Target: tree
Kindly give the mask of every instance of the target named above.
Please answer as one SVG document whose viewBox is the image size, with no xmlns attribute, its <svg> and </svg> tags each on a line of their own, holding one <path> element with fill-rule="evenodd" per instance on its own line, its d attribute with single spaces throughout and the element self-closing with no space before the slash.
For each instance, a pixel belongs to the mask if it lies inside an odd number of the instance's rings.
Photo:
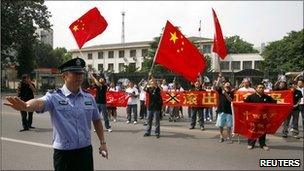
<svg viewBox="0 0 304 171">
<path fill-rule="evenodd" d="M 19 77 L 23 72 L 30 72 L 34 69 L 35 61 L 33 56 L 33 45 L 36 40 L 34 34 L 37 27 L 48 29 L 52 26 L 48 20 L 51 15 L 44 4 L 44 0 L 28 1 L 12 1 L 6 0 L 1 2 L 1 56 L 1 60 L 6 59 L 8 56 L 12 60 L 18 61 L 19 65 L 18 73 Z M 17 59 L 12 55 L 10 55 L 16 51 L 18 51 Z"/>
<path fill-rule="evenodd" d="M 258 53 L 258 50 L 257 50 L 253 48 L 253 44 L 249 43 L 245 41 L 241 38 L 239 36 L 235 35 L 235 36 L 228 37 L 227 36 L 225 40 L 227 49 L 228 49 L 228 53 L 236 54 L 243 53 Z"/>
<path fill-rule="evenodd" d="M 285 36 L 284 36 L 282 40 L 275 41 L 268 44 L 265 48 L 262 54 L 262 56 L 265 60 L 264 59 L 263 65 L 264 69 L 270 69 L 273 71 L 278 72 L 299 71 L 303 70 L 304 68 L 304 44 L 303 46 L 304 38 L 304 33 L 303 29 L 300 31 L 292 31 Z"/>
<path fill-rule="evenodd" d="M 42 43 L 36 43 L 35 46 L 35 54 L 37 63 L 37 67 L 56 68 L 63 63 L 70 59 L 72 59 L 72 55 L 64 48 L 61 47 L 53 49 L 50 45 Z"/>
</svg>

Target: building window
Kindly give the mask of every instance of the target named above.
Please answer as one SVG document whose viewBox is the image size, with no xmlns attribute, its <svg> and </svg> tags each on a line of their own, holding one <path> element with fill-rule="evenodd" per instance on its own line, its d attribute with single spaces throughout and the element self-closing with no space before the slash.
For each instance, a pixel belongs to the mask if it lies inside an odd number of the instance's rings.
<svg viewBox="0 0 304 171">
<path fill-rule="evenodd" d="M 148 49 L 142 49 L 142 57 L 147 57 L 148 55 Z"/>
<path fill-rule="evenodd" d="M 103 59 L 103 52 L 101 51 L 102 52 L 98 52 L 98 59 Z"/>
<path fill-rule="evenodd" d="M 104 69 L 103 68 L 103 64 L 98 64 L 98 71 L 103 71 Z"/>
<path fill-rule="evenodd" d="M 203 52 L 206 53 L 211 53 L 211 45 L 203 45 Z"/>
<path fill-rule="evenodd" d="M 263 69 L 262 68 L 262 61 L 254 61 L 254 69 L 259 70 Z"/>
<path fill-rule="evenodd" d="M 241 69 L 240 65 L 240 61 L 232 61 L 232 70 L 240 70 Z"/>
<path fill-rule="evenodd" d="M 243 69 L 252 69 L 252 61 L 243 61 Z"/>
<path fill-rule="evenodd" d="M 114 58 L 114 51 L 108 51 L 108 58 Z"/>
<path fill-rule="evenodd" d="M 108 71 L 112 71 L 110 72 L 114 71 L 114 64 L 113 63 L 109 63 L 108 66 Z"/>
<path fill-rule="evenodd" d="M 134 63 L 129 63 L 129 67 L 135 70 L 136 70 L 136 64 Z"/>
<path fill-rule="evenodd" d="M 136 57 L 136 50 L 130 50 L 130 57 Z"/>
<path fill-rule="evenodd" d="M 119 63 L 119 72 L 123 72 L 125 68 L 124 69 L 125 64 L 123 63 Z"/>
<path fill-rule="evenodd" d="M 124 50 L 120 50 L 119 53 L 119 58 L 124 58 L 125 57 Z"/>
<path fill-rule="evenodd" d="M 229 68 L 230 62 L 228 61 L 221 61 L 220 64 L 221 69 L 224 70 L 229 70 Z"/>
<path fill-rule="evenodd" d="M 90 60 L 92 59 L 92 53 L 88 53 L 88 57 L 87 55 L 89 61 Z"/>
</svg>

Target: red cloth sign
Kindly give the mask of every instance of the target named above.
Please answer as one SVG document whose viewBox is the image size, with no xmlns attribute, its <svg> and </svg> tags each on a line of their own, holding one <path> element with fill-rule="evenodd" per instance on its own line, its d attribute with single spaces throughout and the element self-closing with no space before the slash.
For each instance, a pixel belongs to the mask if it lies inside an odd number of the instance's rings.
<svg viewBox="0 0 304 171">
<path fill-rule="evenodd" d="M 283 121 L 287 118 L 292 109 L 292 105 L 288 104 L 278 104 L 256 103 L 252 103 L 234 102 L 232 103 L 234 122 L 234 133 L 240 134 L 248 138 L 253 139 L 258 138 L 264 134 L 274 134 L 281 125 Z"/>
<path fill-rule="evenodd" d="M 192 43 L 175 27 L 168 21 L 167 22 L 162 37 L 160 41 L 160 44 L 156 53 L 155 62 L 162 65 L 173 72 L 177 73 L 181 75 L 188 80 L 192 82 L 196 81 L 198 77 L 205 69 L 207 64 L 204 57 Z"/>
<path fill-rule="evenodd" d="M 223 36 L 220 24 L 216 14 L 214 10 L 212 9 L 214 21 L 215 29 L 215 33 L 214 38 L 213 47 L 212 51 L 218 54 L 218 56 L 222 59 L 224 59 L 227 55 L 227 50 Z"/>
<path fill-rule="evenodd" d="M 72 23 L 69 27 L 78 45 L 79 49 L 81 49 L 84 44 L 88 41 L 92 39 L 103 32 L 106 28 L 108 24 L 107 23 L 103 16 L 102 17 L 99 11 L 96 7 L 90 10 L 78 19 Z"/>
<path fill-rule="evenodd" d="M 128 100 L 129 96 L 129 95 L 124 92 L 120 92 L 108 91 L 107 93 L 106 91 L 106 96 L 107 106 L 112 107 L 126 107 L 127 105 Z"/>
<path fill-rule="evenodd" d="M 276 100 L 277 100 L 277 103 L 282 104 L 293 104 L 293 92 L 290 90 L 285 90 L 281 91 L 271 91 L 264 94 L 266 94 L 270 96 Z M 239 92 L 235 93 L 235 96 L 234 101 L 236 102 L 240 102 L 244 101 L 244 99 L 249 95 L 253 93 L 251 92 L 247 92 L 243 91 L 245 92 Z"/>
<path fill-rule="evenodd" d="M 169 92 L 162 91 L 161 94 L 163 101 L 163 105 L 168 106 L 181 106 L 200 107 L 214 107 L 218 105 L 218 93 L 215 91 L 208 92 L 206 91 L 197 91 L 177 92 Z"/>
</svg>

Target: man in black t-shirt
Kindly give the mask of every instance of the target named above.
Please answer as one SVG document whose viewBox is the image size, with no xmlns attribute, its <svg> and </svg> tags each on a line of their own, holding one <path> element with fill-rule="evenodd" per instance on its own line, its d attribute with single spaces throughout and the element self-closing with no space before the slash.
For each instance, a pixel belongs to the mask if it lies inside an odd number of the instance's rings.
<svg viewBox="0 0 304 171">
<path fill-rule="evenodd" d="M 32 82 L 30 78 L 27 74 L 23 74 L 22 77 L 22 79 L 17 89 L 18 97 L 25 102 L 30 100 L 34 98 L 34 92 L 36 91 L 35 86 Z M 33 112 L 20 111 L 22 119 L 22 123 L 23 129 L 20 130 L 20 132 L 29 130 L 29 128 L 36 128 L 32 126 L 33 114 Z"/>
<path fill-rule="evenodd" d="M 159 138 L 160 136 L 160 113 L 162 109 L 162 105 L 163 103 L 161 95 L 161 90 L 159 86 L 157 84 L 155 79 L 151 79 L 149 82 L 149 85 L 146 85 L 144 89 L 148 95 L 147 97 L 149 97 L 148 102 L 149 102 L 147 106 L 148 108 L 148 114 L 147 125 L 146 130 L 144 136 L 150 136 L 151 132 L 152 124 L 154 116 L 155 118 L 155 130 L 156 138 Z"/>
<path fill-rule="evenodd" d="M 101 112 L 103 116 L 105 124 L 105 128 L 106 128 L 108 132 L 112 132 L 112 130 L 110 124 L 109 117 L 106 105 L 106 93 L 108 88 L 103 78 L 101 78 L 98 80 L 92 75 L 90 75 L 95 84 L 95 88 L 97 89 L 97 93 L 95 98 L 99 112 Z"/>
<path fill-rule="evenodd" d="M 233 121 L 232 120 L 232 116 L 231 103 L 234 97 L 234 93 L 232 90 L 232 89 L 231 85 L 229 81 L 224 81 L 223 83 L 223 77 L 220 75 L 217 80 L 215 87 L 218 92 L 219 96 L 219 102 L 217 110 L 218 114 L 216 125 L 217 126 L 220 128 L 220 138 L 219 142 L 222 143 L 224 140 L 223 131 L 225 124 L 227 127 L 227 143 L 231 144 L 233 142 L 231 138 L 231 130 Z"/>
<path fill-rule="evenodd" d="M 259 83 L 256 87 L 256 91 L 255 93 L 248 96 L 246 97 L 248 98 L 244 99 L 244 102 L 253 103 L 276 103 L 276 99 L 275 101 L 271 96 L 269 96 L 264 93 L 265 87 L 263 83 Z M 259 136 L 259 141 L 260 147 L 267 151 L 269 150 L 269 148 L 266 144 L 266 134 L 265 134 L 260 137 Z M 248 139 L 248 147 L 247 147 L 249 150 L 254 148 L 256 140 L 257 139 Z"/>
</svg>

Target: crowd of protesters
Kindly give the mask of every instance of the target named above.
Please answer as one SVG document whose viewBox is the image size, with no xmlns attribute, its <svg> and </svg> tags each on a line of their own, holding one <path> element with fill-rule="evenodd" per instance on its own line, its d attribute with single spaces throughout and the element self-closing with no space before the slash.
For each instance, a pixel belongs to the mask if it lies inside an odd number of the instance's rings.
<svg viewBox="0 0 304 171">
<path fill-rule="evenodd" d="M 192 130 L 198 125 L 200 130 L 204 131 L 206 122 L 214 123 L 219 129 L 220 137 L 218 142 L 222 142 L 233 143 L 232 139 L 233 135 L 232 129 L 233 123 L 231 104 L 234 98 L 234 94 L 240 92 L 248 92 L 253 93 L 245 99 L 244 102 L 259 103 L 259 102 L 276 103 L 276 101 L 264 93 L 273 90 L 292 90 L 294 95 L 293 99 L 294 103 L 293 110 L 284 122 L 282 132 L 282 137 L 287 138 L 289 132 L 295 138 L 299 138 L 299 115 L 301 112 L 303 120 L 304 114 L 304 102 L 303 98 L 304 92 L 304 77 L 302 72 L 292 80 L 288 80 L 283 75 L 279 76 L 278 81 L 273 84 L 268 80 L 264 79 L 264 81 L 253 86 L 250 78 L 244 78 L 241 84 L 235 87 L 219 73 L 217 80 L 205 82 L 200 79 L 190 85 L 193 86 L 189 89 L 185 89 L 174 79 L 171 83 L 167 83 L 167 79 L 160 79 L 142 80 L 137 84 L 131 81 L 114 83 L 115 82 L 107 82 L 104 78 L 94 74 L 89 74 L 89 86 L 85 88 L 94 96 L 100 112 L 103 117 L 107 131 L 112 132 L 111 122 L 117 122 L 117 107 L 106 106 L 106 91 L 123 91 L 127 93 L 129 97 L 126 108 L 124 121 L 128 124 L 138 124 L 138 119 L 143 121 L 144 126 L 146 126 L 144 136 L 150 136 L 153 120 L 155 117 L 155 134 L 158 139 L 160 136 L 160 120 L 168 119 L 169 122 L 176 122 L 181 121 L 184 117 L 183 106 L 167 106 L 163 105 L 160 94 L 161 91 L 172 92 L 195 91 L 217 91 L 219 95 L 219 102 L 217 107 L 188 107 L 188 113 L 189 129 Z M 266 134 L 259 138 L 260 147 L 265 150 L 269 150 L 268 146 L 265 144 Z M 248 149 L 253 149 L 256 139 L 248 139 Z M 224 134 L 224 127 L 227 127 L 227 134 Z"/>
</svg>

